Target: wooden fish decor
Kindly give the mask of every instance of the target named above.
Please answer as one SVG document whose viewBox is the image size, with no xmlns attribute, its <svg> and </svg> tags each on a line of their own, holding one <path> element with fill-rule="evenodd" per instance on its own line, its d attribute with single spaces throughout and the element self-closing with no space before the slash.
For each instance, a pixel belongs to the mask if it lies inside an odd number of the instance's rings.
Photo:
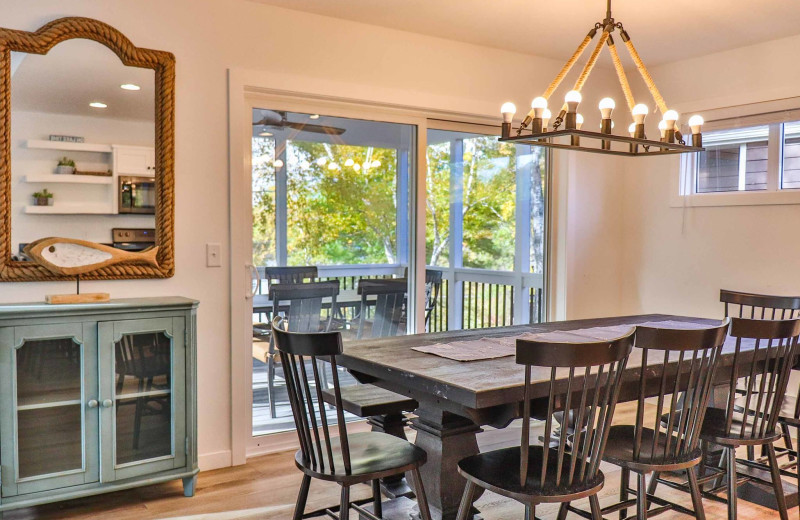
<svg viewBox="0 0 800 520">
<path fill-rule="evenodd" d="M 107 266 L 128 263 L 146 264 L 158 268 L 157 258 L 158 246 L 142 252 L 130 252 L 92 242 L 76 239 L 51 237 L 35 240 L 24 248 L 24 253 L 35 262 L 52 272 L 59 275 L 76 276 L 94 271 Z"/>
</svg>

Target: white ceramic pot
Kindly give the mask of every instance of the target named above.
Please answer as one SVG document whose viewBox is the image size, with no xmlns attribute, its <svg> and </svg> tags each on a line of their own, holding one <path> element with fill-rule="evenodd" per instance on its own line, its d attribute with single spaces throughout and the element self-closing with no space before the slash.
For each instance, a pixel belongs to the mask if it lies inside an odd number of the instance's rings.
<svg viewBox="0 0 800 520">
<path fill-rule="evenodd" d="M 57 166 L 57 171 L 56 169 L 57 174 L 70 175 L 74 174 L 74 167 L 70 166 Z"/>
</svg>

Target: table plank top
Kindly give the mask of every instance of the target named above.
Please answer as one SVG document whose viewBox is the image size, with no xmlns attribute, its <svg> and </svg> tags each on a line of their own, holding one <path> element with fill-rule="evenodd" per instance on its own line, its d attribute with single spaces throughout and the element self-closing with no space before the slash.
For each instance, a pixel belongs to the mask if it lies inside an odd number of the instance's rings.
<svg viewBox="0 0 800 520">
<path fill-rule="evenodd" d="M 474 330 L 464 330 L 353 341 L 344 345 L 344 353 L 336 359 L 339 364 L 363 376 L 374 379 L 377 384 L 420 400 L 442 399 L 461 407 L 475 410 L 521 402 L 523 393 L 524 367 L 516 364 L 514 356 L 485 360 L 462 362 L 412 350 L 413 347 L 460 340 L 504 336 L 516 336 L 531 332 L 535 333 L 625 324 L 638 324 L 655 321 L 679 321 L 713 326 L 719 324 L 717 320 L 656 314 L 567 321 Z M 533 398 L 546 396 L 550 369 L 533 369 Z M 628 362 L 626 376 L 628 380 L 638 379 L 642 356 L 640 349 L 634 349 Z M 650 357 L 647 370 L 663 368 L 663 358 L 656 360 Z"/>
</svg>

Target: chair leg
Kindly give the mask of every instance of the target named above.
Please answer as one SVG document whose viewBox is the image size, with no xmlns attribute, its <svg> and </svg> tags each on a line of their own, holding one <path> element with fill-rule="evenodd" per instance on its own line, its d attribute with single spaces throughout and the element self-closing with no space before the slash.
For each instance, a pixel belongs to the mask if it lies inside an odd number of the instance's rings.
<svg viewBox="0 0 800 520">
<path fill-rule="evenodd" d="M 658 484 L 658 479 L 660 475 L 660 473 L 655 471 L 652 475 L 650 480 L 648 484 L 647 493 L 651 495 L 654 495 Z"/>
<path fill-rule="evenodd" d="M 701 440 L 701 457 L 697 468 L 698 476 L 703 477 L 705 476 L 706 470 L 707 449 L 707 445 L 706 441 Z M 703 486 L 700 486 L 699 490 L 703 491 Z"/>
<path fill-rule="evenodd" d="M 622 468 L 621 471 L 620 500 L 622 502 L 628 499 L 628 488 L 630 480 L 630 471 L 626 468 Z M 619 520 L 624 520 L 627 516 L 627 509 L 621 509 L 619 512 Z"/>
<path fill-rule="evenodd" d="M 339 520 L 349 520 L 350 504 L 350 487 L 342 485 L 341 496 L 339 515 Z"/>
<path fill-rule="evenodd" d="M 788 425 L 784 424 L 782 425 L 783 437 L 785 446 L 789 452 L 788 457 L 788 461 L 793 462 L 796 458 L 790 453 L 794 449 L 790 430 Z"/>
<path fill-rule="evenodd" d="M 476 484 L 468 480 L 462 497 L 457 516 L 457 520 L 467 520 L 472 507 L 472 503 L 474 498 L 474 494 L 476 489 Z M 526 509 L 526 515 L 527 513 L 527 507 Z"/>
<path fill-rule="evenodd" d="M 695 518 L 698 520 L 705 520 L 705 516 L 702 499 L 695 472 L 695 468 L 687 468 L 687 475 L 693 506 L 695 513 Z"/>
<path fill-rule="evenodd" d="M 560 505 L 559 511 L 557 516 L 557 520 L 565 520 L 567 516 L 568 512 L 568 507 L 570 503 L 571 502 L 565 502 Z"/>
<path fill-rule="evenodd" d="M 642 473 L 637 474 L 638 479 L 637 492 L 637 520 L 646 520 L 648 507 L 647 502 L 647 491 L 646 474 Z"/>
<path fill-rule="evenodd" d="M 268 354 L 267 364 L 268 374 L 268 397 L 269 401 L 270 413 L 271 418 L 276 419 L 275 391 L 274 385 L 275 373 L 275 363 L 273 358 L 271 354 Z"/>
<path fill-rule="evenodd" d="M 299 493 L 297 498 L 295 510 L 293 516 L 293 520 L 301 520 L 303 516 L 309 492 L 311 477 L 304 474 Z"/>
<path fill-rule="evenodd" d="M 430 509 L 422 480 L 418 466 L 411 471 L 413 486 L 417 499 L 418 506 L 422 520 L 432 520 Z M 470 506 L 472 501 L 470 500 Z"/>
<path fill-rule="evenodd" d="M 530 504 L 526 503 L 525 506 L 525 517 L 524 515 L 525 520 L 535 520 L 535 504 Z"/>
<path fill-rule="evenodd" d="M 748 447 L 747 445 L 747 459 L 751 461 L 755 460 L 755 450 L 753 445 L 749 445 Z"/>
<path fill-rule="evenodd" d="M 788 520 L 788 515 L 779 467 L 774 447 L 772 443 L 766 445 L 770 468 L 771 475 L 777 503 L 781 520 Z"/>
<path fill-rule="evenodd" d="M 589 496 L 590 507 L 593 520 L 603 520 L 602 513 L 597 494 Z"/>
<path fill-rule="evenodd" d="M 376 479 L 372 481 L 373 501 L 373 512 L 378 518 L 382 518 L 382 501 L 380 485 L 380 479 Z"/>
<path fill-rule="evenodd" d="M 737 478 L 735 447 L 727 447 L 726 449 L 727 473 L 728 513 L 728 520 L 737 520 L 737 484 L 736 486 Z"/>
</svg>

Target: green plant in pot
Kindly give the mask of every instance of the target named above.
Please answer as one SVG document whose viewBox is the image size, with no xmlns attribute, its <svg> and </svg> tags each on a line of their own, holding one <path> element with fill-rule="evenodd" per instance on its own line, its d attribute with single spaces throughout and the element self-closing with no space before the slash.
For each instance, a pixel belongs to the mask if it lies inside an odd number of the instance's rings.
<svg viewBox="0 0 800 520">
<path fill-rule="evenodd" d="M 67 157 L 62 157 L 59 161 L 57 167 L 57 174 L 63 174 L 70 175 L 74 173 L 75 169 L 75 162 Z"/>
<path fill-rule="evenodd" d="M 53 194 L 46 189 L 43 190 L 35 192 L 33 195 L 33 199 L 34 205 L 39 206 L 52 206 L 53 202 Z"/>
</svg>

